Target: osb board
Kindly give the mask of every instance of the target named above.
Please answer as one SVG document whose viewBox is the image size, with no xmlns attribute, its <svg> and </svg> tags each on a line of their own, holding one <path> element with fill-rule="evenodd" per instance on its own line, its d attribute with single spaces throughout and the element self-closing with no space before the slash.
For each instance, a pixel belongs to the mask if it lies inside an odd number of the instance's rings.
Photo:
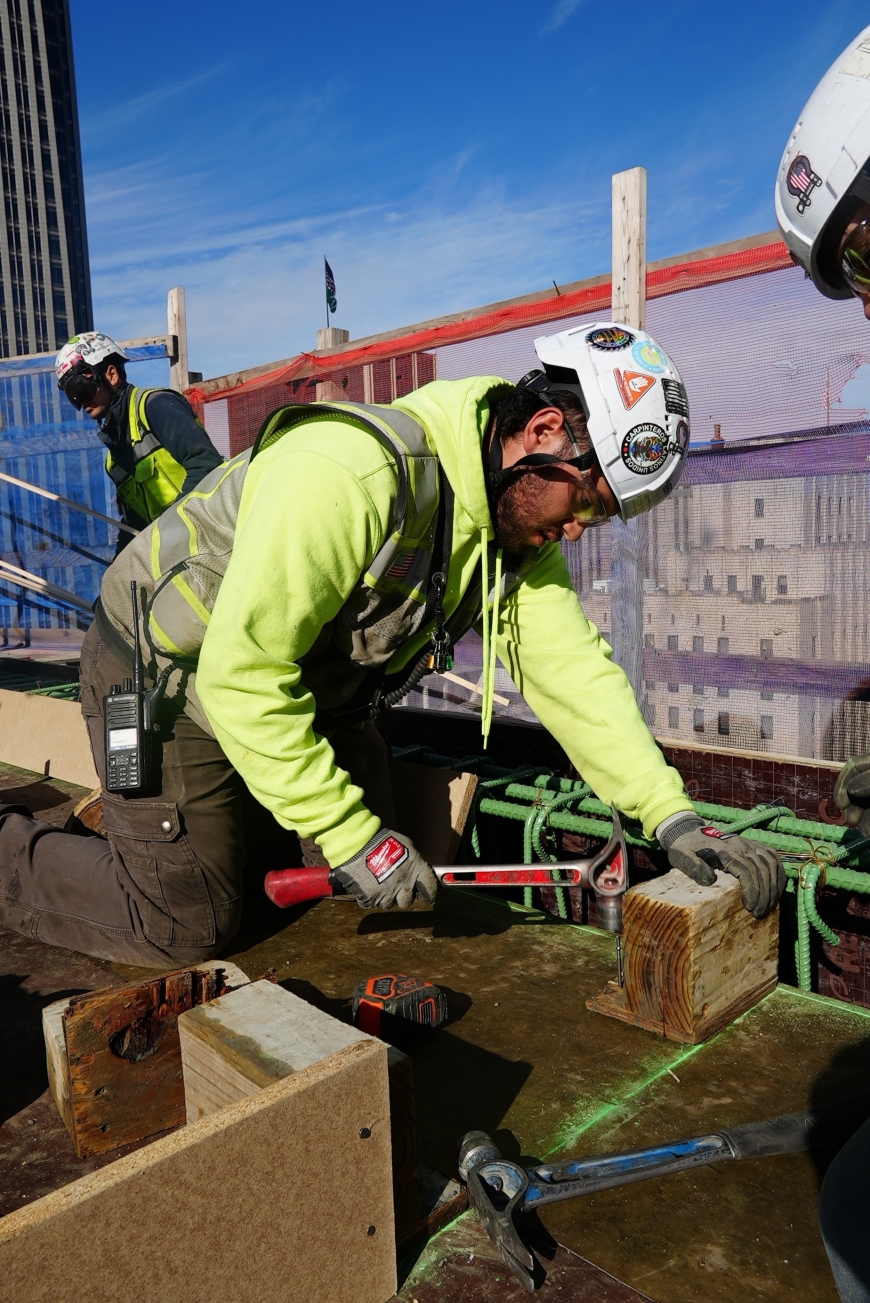
<svg viewBox="0 0 870 1303">
<path fill-rule="evenodd" d="M 210 1303 L 222 1299 L 258 1303 L 385 1303 L 396 1287 L 391 1177 L 386 1045 L 373 1040 L 354 1044 L 250 1097 L 178 1131 L 7 1216 L 0 1224 L 0 1277 L 4 1297 L 19 1303 L 152 1303 Z"/>
<path fill-rule="evenodd" d="M 91 754 L 87 729 L 77 703 L 0 689 L 0 761 L 41 774 L 47 774 L 91 789 L 99 785 Z"/>
<path fill-rule="evenodd" d="M 398 821 L 401 831 L 409 836 L 423 856 L 432 864 L 448 865 L 454 862 L 478 781 L 477 775 L 398 760 L 392 764 L 391 777 Z"/>
</svg>

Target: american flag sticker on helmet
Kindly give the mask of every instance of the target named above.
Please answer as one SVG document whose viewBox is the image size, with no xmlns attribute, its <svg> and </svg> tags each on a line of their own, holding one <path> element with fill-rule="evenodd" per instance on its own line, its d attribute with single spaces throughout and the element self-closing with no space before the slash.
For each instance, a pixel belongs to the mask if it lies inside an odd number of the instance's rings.
<svg viewBox="0 0 870 1303">
<path fill-rule="evenodd" d="M 800 154 L 795 157 L 790 166 L 786 178 L 786 185 L 789 193 L 797 199 L 797 210 L 800 215 L 811 205 L 811 196 L 814 189 L 821 185 L 822 179 L 813 170 L 809 160 L 805 155 Z"/>
</svg>

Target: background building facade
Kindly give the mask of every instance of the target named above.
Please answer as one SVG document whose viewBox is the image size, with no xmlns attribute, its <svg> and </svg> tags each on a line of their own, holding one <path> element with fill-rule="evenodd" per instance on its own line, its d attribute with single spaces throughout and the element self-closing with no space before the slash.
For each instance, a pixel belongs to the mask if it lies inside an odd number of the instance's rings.
<svg viewBox="0 0 870 1303">
<path fill-rule="evenodd" d="M 68 0 L 0 0 L 0 165 L 5 210 L 0 225 L 0 357 L 55 351 L 73 334 L 93 326 L 80 145 Z"/>
</svg>

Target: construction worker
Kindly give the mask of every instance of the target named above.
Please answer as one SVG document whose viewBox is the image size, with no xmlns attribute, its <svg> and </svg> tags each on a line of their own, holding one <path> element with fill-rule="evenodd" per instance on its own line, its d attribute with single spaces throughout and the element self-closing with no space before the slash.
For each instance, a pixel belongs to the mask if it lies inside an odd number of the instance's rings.
<svg viewBox="0 0 870 1303">
<path fill-rule="evenodd" d="M 578 603 L 559 544 L 619 514 L 627 520 L 667 497 L 682 473 L 689 436 L 687 393 L 672 362 L 647 334 L 604 322 L 536 342 L 543 367 L 515 385 L 496 377 L 436 381 L 385 407 L 336 403 L 284 407 L 268 418 L 252 450 L 217 469 L 134 540 L 108 570 L 81 659 L 81 701 L 101 782 L 105 841 L 60 833 L 19 807 L 0 807 L 0 923 L 44 940 L 132 964 L 195 963 L 224 946 L 240 925 L 243 865 L 242 786 L 327 863 L 362 907 L 432 902 L 437 884 L 430 866 L 396 826 L 385 744 L 371 722 L 379 710 L 396 702 L 473 626 L 483 634 L 483 732 L 489 732 L 496 653 L 535 712 L 603 800 L 614 803 L 660 839 L 673 864 L 700 882 L 712 883 L 717 866 L 739 877 L 746 907 L 760 917 L 774 906 L 785 882 L 778 856 L 758 844 L 705 827 L 645 725 L 630 685 Z M 129 718 L 105 725 L 104 698 L 134 672 L 135 626 L 144 651 L 146 680 L 162 697 L 154 774 L 144 795 L 107 790 L 142 777 Z"/>
<path fill-rule="evenodd" d="M 859 299 L 866 318 L 870 319 L 870 26 L 854 39 L 821 80 L 798 120 L 781 161 L 775 192 L 776 212 L 781 231 L 795 261 L 802 265 L 822 294 L 831 299 Z M 867 1174 L 870 1169 L 870 1125 L 868 1121 L 839 1153 L 826 1173 L 820 1192 L 819 1216 L 823 1237 L 841 1298 L 847 1303 L 870 1303 L 870 1216 L 867 1203 Z M 870 753 L 849 759 L 838 776 L 833 795 L 849 823 L 870 836 Z"/>
<path fill-rule="evenodd" d="M 170 389 L 141 389 L 127 382 L 125 366 L 129 358 L 120 345 L 102 332 L 92 331 L 75 336 L 61 348 L 54 363 L 59 387 L 74 407 L 85 412 L 99 423 L 99 437 L 106 447 L 106 471 L 116 487 L 118 509 L 123 522 L 141 530 L 181 496 L 194 488 L 222 459 L 184 396 Z M 127 545 L 131 535 L 119 530 L 118 551 Z"/>
</svg>

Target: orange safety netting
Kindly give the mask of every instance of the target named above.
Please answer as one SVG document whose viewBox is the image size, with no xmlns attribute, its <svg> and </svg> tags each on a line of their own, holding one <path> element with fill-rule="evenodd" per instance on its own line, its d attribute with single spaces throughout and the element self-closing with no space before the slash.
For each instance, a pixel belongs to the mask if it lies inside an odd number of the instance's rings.
<svg viewBox="0 0 870 1303">
<path fill-rule="evenodd" d="M 204 402 L 242 395 L 278 385 L 286 385 L 303 377 L 317 376 L 458 343 L 527 326 L 609 309 L 611 301 L 611 281 L 605 280 L 573 292 L 559 293 L 531 302 L 508 305 L 483 315 L 454 321 L 325 355 L 306 351 L 275 370 L 210 394 L 194 386 L 186 395 L 199 410 Z M 791 266 L 791 258 L 783 241 L 652 270 L 647 276 L 647 297 L 651 299 Z"/>
</svg>

